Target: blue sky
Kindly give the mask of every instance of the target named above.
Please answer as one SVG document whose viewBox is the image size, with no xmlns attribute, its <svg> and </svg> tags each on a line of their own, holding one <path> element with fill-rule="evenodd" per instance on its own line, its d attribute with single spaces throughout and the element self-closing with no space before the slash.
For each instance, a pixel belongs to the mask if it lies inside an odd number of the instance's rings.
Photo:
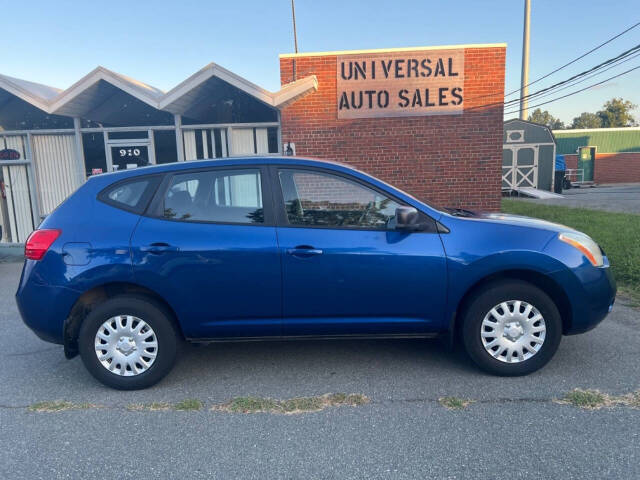
<svg viewBox="0 0 640 480">
<path fill-rule="evenodd" d="M 202 1 L 182 0 L 83 2 L 31 0 L 27 2 L 4 2 L 2 8 L 3 52 L 0 63 L 0 73 L 65 88 L 99 64 L 165 90 L 169 89 L 208 63 L 213 61 L 270 90 L 276 90 L 279 85 L 279 53 L 292 52 L 293 46 L 289 0 L 268 0 Z M 299 49 L 303 52 L 353 49 L 507 42 L 506 92 L 519 88 L 522 39 L 523 0 L 446 1 L 380 0 L 296 0 Z M 531 80 L 543 75 L 640 20 L 637 0 L 532 0 Z M 566 122 L 583 111 L 596 111 L 609 97 L 620 96 L 640 105 L 640 69 L 607 85 L 543 106 Z M 543 87 L 594 65 L 640 43 L 639 26 L 616 41 L 532 88 Z M 639 58 L 595 78 L 593 82 L 640 64 Z"/>
</svg>

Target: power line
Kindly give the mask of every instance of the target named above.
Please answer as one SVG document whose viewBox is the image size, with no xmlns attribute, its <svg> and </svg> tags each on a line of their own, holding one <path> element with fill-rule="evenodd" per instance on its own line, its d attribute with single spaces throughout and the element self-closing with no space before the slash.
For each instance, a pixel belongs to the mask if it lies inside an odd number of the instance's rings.
<svg viewBox="0 0 640 480">
<path fill-rule="evenodd" d="M 569 62 L 559 67 L 545 75 L 536 79 L 536 80 L 530 82 L 526 86 L 532 85 L 550 76 L 580 60 L 581 59 L 606 45 L 616 39 L 633 29 L 639 26 L 640 22 L 638 22 L 633 25 L 625 30 L 614 36 Z M 520 88 L 506 94 L 505 93 L 505 97 L 521 91 L 523 89 Z"/>
<path fill-rule="evenodd" d="M 545 92 L 556 89 L 558 87 L 584 76 L 594 72 L 613 63 L 617 63 L 619 61 L 632 55 L 640 50 L 640 44 L 639 44 L 627 50 L 615 57 L 610 58 L 599 64 L 591 68 L 577 74 L 567 79 L 550 86 L 537 91 L 523 98 L 528 98 L 539 95 Z M 521 100 L 519 99 L 515 99 L 503 102 L 506 105 L 517 103 Z"/>
<path fill-rule="evenodd" d="M 611 77 L 578 90 L 545 102 L 540 103 L 532 106 L 530 108 L 538 107 L 576 94 L 602 84 L 619 77 L 627 74 L 635 70 L 640 69 L 640 65 L 637 66 L 626 71 Z M 505 115 L 509 114 L 518 113 L 522 109 L 519 109 L 507 112 L 504 112 Z"/>
<path fill-rule="evenodd" d="M 603 73 L 619 66 L 640 56 L 640 52 L 636 52 L 635 54 L 616 63 L 600 71 L 594 72 L 588 75 L 583 78 L 578 79 L 564 86 L 553 91 L 545 92 L 539 95 L 536 95 L 536 99 L 544 98 L 566 89 L 584 82 Z"/>
<path fill-rule="evenodd" d="M 612 37 L 576 58 L 543 76 L 536 79 L 525 85 L 526 86 L 532 85 L 548 77 L 569 66 L 597 50 L 608 44 L 635 28 L 640 26 L 640 22 L 638 22 L 623 31 Z M 497 94 L 486 94 L 468 98 L 467 101 L 495 96 Z M 505 94 L 504 97 L 510 96 L 521 91 L 522 87 Z M 515 101 L 519 102 L 522 98 L 519 98 Z"/>
<path fill-rule="evenodd" d="M 544 93 L 554 93 L 562 86 L 575 80 L 593 73 L 603 68 L 614 64 L 614 65 L 640 51 L 640 43 L 616 56 L 606 60 L 597 65 L 555 84 L 537 91 L 527 96 L 527 98 L 532 98 L 540 96 Z M 471 107 L 467 110 L 472 110 L 496 106 L 502 106 L 506 108 L 511 108 L 522 99 L 513 99 L 515 100 L 493 102 L 493 103 L 484 104 Z M 522 109 L 517 110 L 521 111 Z"/>
</svg>

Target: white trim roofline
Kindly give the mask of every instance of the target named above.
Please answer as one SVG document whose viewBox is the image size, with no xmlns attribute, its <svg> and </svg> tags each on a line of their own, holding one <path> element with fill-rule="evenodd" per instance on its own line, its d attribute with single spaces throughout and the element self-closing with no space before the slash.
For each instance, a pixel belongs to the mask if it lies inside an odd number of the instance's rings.
<svg viewBox="0 0 640 480">
<path fill-rule="evenodd" d="M 85 91 L 102 80 L 159 110 L 171 111 L 171 104 L 202 84 L 212 77 L 217 77 L 262 102 L 274 108 L 281 108 L 303 96 L 318 89 L 317 78 L 313 75 L 285 85 L 278 92 L 271 92 L 214 63 L 210 63 L 166 93 L 159 89 L 129 77 L 112 71 L 101 66 L 97 67 L 68 88 L 64 90 L 11 77 L 0 75 L 0 88 L 5 90 L 47 113 L 65 115 L 65 107 Z M 43 93 L 49 97 L 44 99 Z"/>
<path fill-rule="evenodd" d="M 296 101 L 309 93 L 317 91 L 318 87 L 318 81 L 316 76 L 312 75 L 295 81 L 282 86 L 280 91 L 272 93 L 273 99 L 273 106 L 280 109 Z"/>
<path fill-rule="evenodd" d="M 433 46 L 411 47 L 384 48 L 376 49 L 349 50 L 335 51 L 328 51 L 301 53 L 290 53 L 280 54 L 278 58 L 289 58 L 308 57 L 323 56 L 367 54 L 388 53 L 418 51 L 446 50 L 484 48 L 507 48 L 507 43 L 492 43 L 488 44 L 469 44 L 451 45 Z"/>
<path fill-rule="evenodd" d="M 270 92 L 235 74 L 212 62 L 176 86 L 164 95 L 163 99 L 159 102 L 159 108 L 164 109 L 172 103 L 213 77 L 217 77 L 264 102 L 270 104 Z"/>
<path fill-rule="evenodd" d="M 525 120 L 517 118 L 513 118 L 503 122 L 503 125 L 512 122 L 517 122 L 515 121 L 527 123 L 533 125 L 544 128 L 545 129 L 551 134 L 552 138 L 555 138 L 554 133 L 555 132 L 546 125 L 542 124 L 541 124 L 527 120 Z"/>
<path fill-rule="evenodd" d="M 160 97 L 164 94 L 161 90 L 126 76 L 117 73 L 100 66 L 93 70 L 59 95 L 49 106 L 49 113 L 55 113 L 71 102 L 86 90 L 101 80 L 103 80 L 155 108 L 156 108 Z"/>
<path fill-rule="evenodd" d="M 312 91 L 316 91 L 318 87 L 317 79 L 314 75 L 283 86 L 278 92 L 271 92 L 214 63 L 210 63 L 166 93 L 159 103 L 158 109 L 172 111 L 171 104 L 190 92 L 211 78 L 216 77 L 254 97 L 258 100 L 270 106 L 278 108 L 291 101 L 292 96 L 298 97 Z"/>
<path fill-rule="evenodd" d="M 554 134 L 571 133 L 596 132 L 601 132 L 624 131 L 636 131 L 640 130 L 640 127 L 613 127 L 611 128 L 599 128 L 577 129 L 567 129 L 553 130 Z"/>
<path fill-rule="evenodd" d="M 49 101 L 59 95 L 62 91 L 61 89 L 16 78 L 4 75 L 0 75 L 0 88 L 5 90 L 23 100 L 49 113 Z M 48 98 L 44 98 L 43 94 L 46 94 Z"/>
</svg>

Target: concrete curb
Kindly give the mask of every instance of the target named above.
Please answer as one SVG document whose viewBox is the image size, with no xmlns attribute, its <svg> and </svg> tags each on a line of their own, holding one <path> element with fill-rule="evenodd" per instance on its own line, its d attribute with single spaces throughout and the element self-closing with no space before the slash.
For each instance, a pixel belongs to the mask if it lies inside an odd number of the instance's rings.
<svg viewBox="0 0 640 480">
<path fill-rule="evenodd" d="M 24 258 L 24 245 L 20 244 L 0 244 L 0 262 L 21 262 Z"/>
</svg>

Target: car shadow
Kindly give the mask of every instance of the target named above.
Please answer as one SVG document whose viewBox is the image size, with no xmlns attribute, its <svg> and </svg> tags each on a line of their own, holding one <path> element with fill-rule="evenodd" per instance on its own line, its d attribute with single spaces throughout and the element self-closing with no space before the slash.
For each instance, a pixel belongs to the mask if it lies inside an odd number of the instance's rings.
<svg viewBox="0 0 640 480">
<path fill-rule="evenodd" d="M 460 348 L 452 349 L 441 340 L 409 339 L 388 340 L 314 340 L 292 341 L 263 341 L 239 343 L 214 343 L 202 345 L 185 344 L 181 349 L 176 367 L 165 383 L 172 382 L 187 384 L 203 381 L 213 382 L 227 380 L 264 383 L 288 380 L 294 377 L 311 387 L 316 379 L 331 376 L 338 378 L 368 378 L 372 380 L 389 377 L 404 377 L 411 371 L 429 371 L 444 374 L 466 375 L 479 372 Z"/>
<path fill-rule="evenodd" d="M 574 388 L 597 388 L 610 393 L 623 393 L 636 389 L 638 350 L 634 345 L 616 341 L 623 334 L 629 335 L 630 326 L 619 322 L 605 322 L 601 328 L 583 335 L 564 338 L 556 355 L 542 370 L 523 377 L 495 377 L 481 371 L 468 358 L 460 346 L 451 349 L 441 341 L 420 339 L 271 341 L 237 343 L 185 344 L 181 347 L 175 367 L 165 379 L 147 390 L 123 392 L 109 389 L 92 378 L 78 357 L 68 362 L 63 356 L 61 348 L 35 348 L 44 343 L 34 339 L 20 355 L 0 355 L 10 376 L 5 375 L 0 397 L 7 405 L 54 399 L 86 401 L 98 404 L 122 404 L 159 401 L 172 402 L 187 398 L 196 398 L 209 403 L 225 402 L 234 397 L 250 395 L 283 399 L 328 393 L 361 393 L 379 401 L 431 400 L 451 395 L 474 399 L 553 399 Z"/>
</svg>

